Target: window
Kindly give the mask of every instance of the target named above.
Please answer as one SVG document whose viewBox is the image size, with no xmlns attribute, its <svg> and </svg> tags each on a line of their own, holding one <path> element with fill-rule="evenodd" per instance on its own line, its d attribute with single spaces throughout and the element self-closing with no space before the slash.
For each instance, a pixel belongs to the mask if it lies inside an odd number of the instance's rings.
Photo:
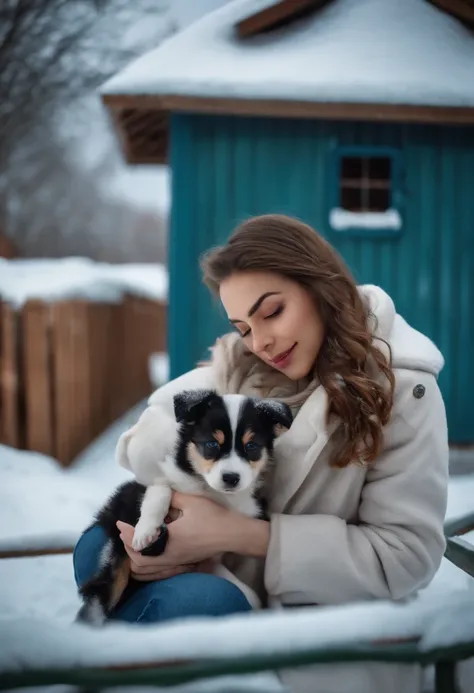
<svg viewBox="0 0 474 693">
<path fill-rule="evenodd" d="M 340 196 L 342 209 L 355 212 L 383 212 L 390 208 L 391 160 L 388 156 L 382 157 L 342 156 L 341 161 L 340 184 Z"/>
<path fill-rule="evenodd" d="M 393 233 L 400 230 L 402 223 L 400 213 L 395 204 L 397 198 L 398 164 L 398 154 L 395 150 L 358 148 L 354 147 L 337 151 L 335 168 L 336 174 L 335 193 L 329 219 L 332 230 L 339 231 L 361 230 L 369 233 L 379 232 Z"/>
</svg>

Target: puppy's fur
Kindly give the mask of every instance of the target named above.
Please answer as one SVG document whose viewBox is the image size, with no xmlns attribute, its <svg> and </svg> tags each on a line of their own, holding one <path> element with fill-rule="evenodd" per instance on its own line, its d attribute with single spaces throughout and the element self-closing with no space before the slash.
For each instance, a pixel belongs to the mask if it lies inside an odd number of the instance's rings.
<svg viewBox="0 0 474 693">
<path fill-rule="evenodd" d="M 239 395 L 218 395 L 214 390 L 183 391 L 174 397 L 174 409 L 176 424 L 174 454 L 156 462 L 152 483 L 146 486 L 135 481 L 125 483 L 114 493 L 97 515 L 93 524 L 99 524 L 106 532 L 108 540 L 102 552 L 98 573 L 79 590 L 84 603 L 78 614 L 77 620 L 98 624 L 103 623 L 120 599 L 130 579 L 130 563 L 116 527 L 117 519 L 135 526 L 133 549 L 149 556 L 164 551 L 167 535 L 164 522 L 169 510 L 173 490 L 206 496 L 223 505 L 251 517 L 266 518 L 264 501 L 260 493 L 263 472 L 272 460 L 274 439 L 292 425 L 292 415 L 288 406 L 274 400 L 259 400 Z M 216 564 L 216 573 L 223 575 L 227 569 Z"/>
</svg>

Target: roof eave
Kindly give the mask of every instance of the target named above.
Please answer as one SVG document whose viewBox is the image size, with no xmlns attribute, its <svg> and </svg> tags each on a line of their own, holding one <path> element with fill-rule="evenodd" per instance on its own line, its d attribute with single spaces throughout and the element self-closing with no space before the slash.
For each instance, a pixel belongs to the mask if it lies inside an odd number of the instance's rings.
<svg viewBox="0 0 474 693">
<path fill-rule="evenodd" d="M 241 116 L 312 119 L 351 120 L 374 122 L 396 122 L 445 125 L 474 125 L 474 107 L 464 106 L 444 106 L 403 104 L 293 101 L 281 99 L 264 99 L 220 98 L 166 94 L 156 95 L 102 93 L 102 101 L 112 114 L 126 161 L 130 163 L 167 163 L 169 117 L 170 113 L 189 112 L 207 114 Z M 135 123 L 135 132 L 129 123 Z"/>
</svg>

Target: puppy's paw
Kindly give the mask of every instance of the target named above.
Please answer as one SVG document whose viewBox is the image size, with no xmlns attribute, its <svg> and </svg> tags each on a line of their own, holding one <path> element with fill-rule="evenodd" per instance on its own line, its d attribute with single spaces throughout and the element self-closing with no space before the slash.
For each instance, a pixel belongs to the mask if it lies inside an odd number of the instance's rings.
<svg viewBox="0 0 474 693">
<path fill-rule="evenodd" d="M 148 520 L 140 519 L 135 528 L 132 543 L 132 547 L 134 551 L 139 552 L 152 543 L 158 537 L 159 529 L 156 525 Z"/>
</svg>

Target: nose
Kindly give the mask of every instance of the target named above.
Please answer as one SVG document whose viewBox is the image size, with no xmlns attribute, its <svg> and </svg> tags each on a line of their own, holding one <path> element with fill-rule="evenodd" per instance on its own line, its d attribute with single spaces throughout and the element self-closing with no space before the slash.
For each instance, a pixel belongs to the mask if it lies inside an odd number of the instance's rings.
<svg viewBox="0 0 474 693">
<path fill-rule="evenodd" d="M 222 480 L 226 487 L 230 488 L 234 488 L 239 484 L 240 480 L 240 476 L 238 473 L 228 472 L 222 474 Z"/>
<path fill-rule="evenodd" d="M 268 333 L 261 331 L 257 332 L 255 329 L 252 334 L 253 340 L 252 342 L 253 346 L 253 351 L 257 354 L 265 351 L 270 345 L 272 341 L 271 337 Z"/>
</svg>

